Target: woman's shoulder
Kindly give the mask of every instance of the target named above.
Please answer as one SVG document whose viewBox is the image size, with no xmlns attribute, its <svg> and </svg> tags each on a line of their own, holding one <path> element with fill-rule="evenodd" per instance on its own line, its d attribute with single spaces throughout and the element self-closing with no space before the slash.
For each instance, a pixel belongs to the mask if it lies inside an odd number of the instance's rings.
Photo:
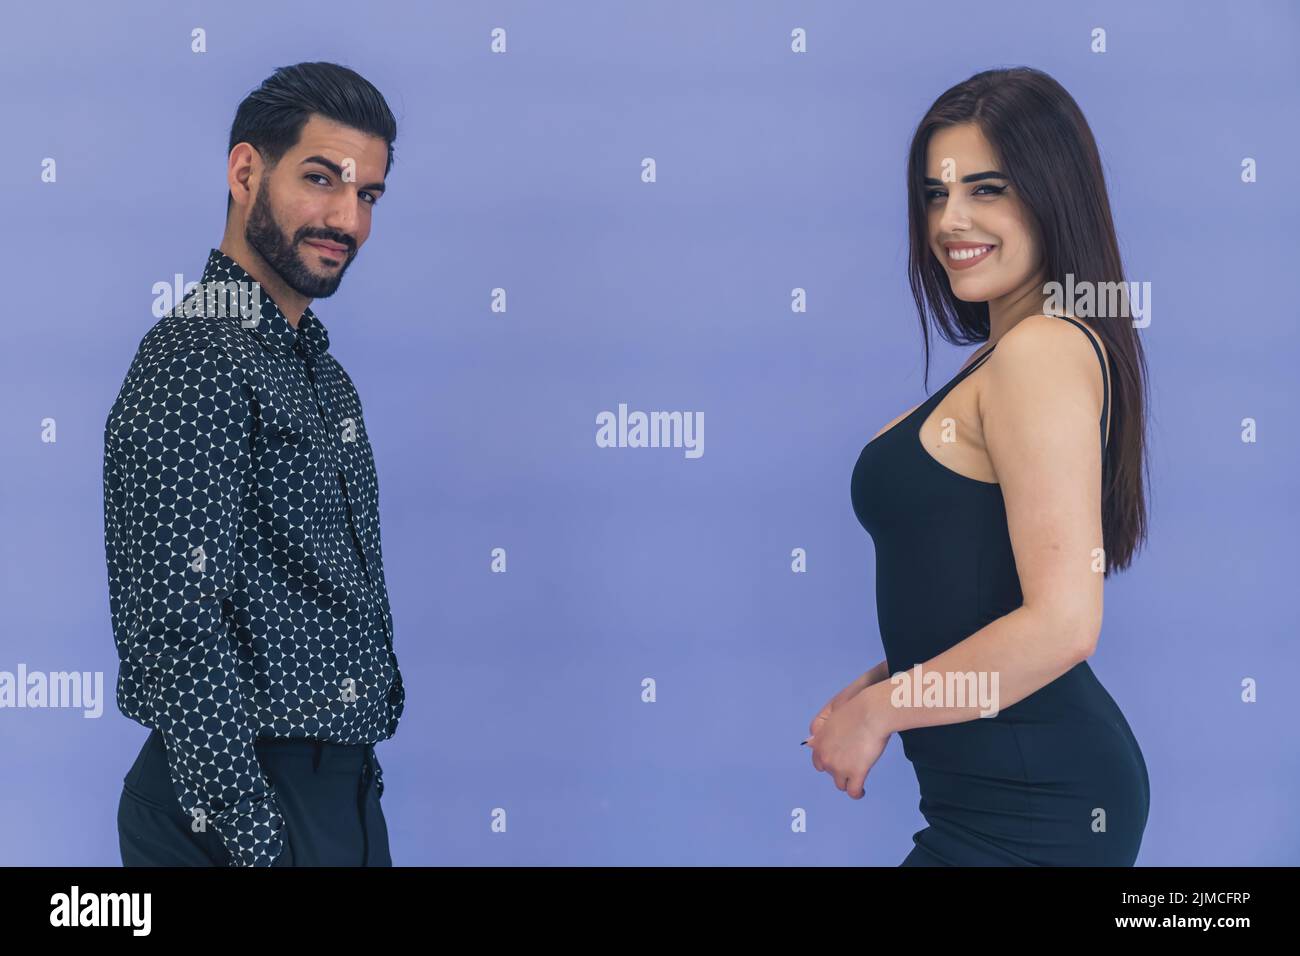
<svg viewBox="0 0 1300 956">
<path fill-rule="evenodd" d="M 989 358 L 980 391 L 980 404 L 990 406 L 999 401 L 1012 403 L 1066 400 L 1073 394 L 1095 405 L 1099 411 L 1103 407 L 1109 375 L 1103 377 L 1103 361 L 1109 366 L 1108 353 L 1100 335 L 1085 321 L 1054 315 L 1039 314 L 1026 317 L 1001 337 Z M 1075 322 L 1087 328 L 1082 330 Z"/>
<path fill-rule="evenodd" d="M 1098 349 L 1104 359 L 1108 355 L 1104 341 L 1089 321 L 1069 316 L 1037 314 L 1022 319 L 1000 339 L 991 362 L 1002 352 L 1000 365 L 1007 366 L 1009 358 L 1018 361 L 1031 361 L 1064 370 L 1083 364 L 1098 365 Z"/>
</svg>

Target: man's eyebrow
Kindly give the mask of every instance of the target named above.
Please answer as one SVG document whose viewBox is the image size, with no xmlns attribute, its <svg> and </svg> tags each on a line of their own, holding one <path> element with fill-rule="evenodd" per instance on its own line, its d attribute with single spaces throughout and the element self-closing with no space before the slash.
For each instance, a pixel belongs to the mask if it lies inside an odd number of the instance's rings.
<svg viewBox="0 0 1300 956">
<path fill-rule="evenodd" d="M 342 178 L 343 174 L 342 167 L 326 158 L 318 155 L 314 155 L 305 158 L 300 164 L 317 163 L 329 169 L 338 177 Z M 385 192 L 385 185 L 381 182 L 376 182 L 359 187 L 360 189 L 381 192 Z"/>
<path fill-rule="evenodd" d="M 975 182 L 988 179 L 1001 179 L 1009 181 L 1009 177 L 997 171 L 990 170 L 977 173 L 970 174 L 961 178 L 960 182 L 965 183 Z M 933 185 L 940 186 L 944 184 L 941 180 L 926 177 L 923 182 L 927 185 Z"/>
</svg>

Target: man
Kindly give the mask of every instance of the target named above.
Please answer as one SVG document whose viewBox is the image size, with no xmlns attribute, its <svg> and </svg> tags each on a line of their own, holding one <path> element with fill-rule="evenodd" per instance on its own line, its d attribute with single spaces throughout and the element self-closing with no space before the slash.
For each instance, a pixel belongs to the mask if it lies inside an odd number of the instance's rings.
<svg viewBox="0 0 1300 956">
<path fill-rule="evenodd" d="M 117 702 L 124 714 L 153 730 L 124 781 L 117 822 L 124 865 L 391 865 L 374 742 L 392 737 L 404 705 L 381 555 L 377 478 L 360 402 L 309 302 L 332 295 L 368 236 L 391 163 L 396 123 L 382 95 L 357 73 L 332 63 L 306 63 L 279 69 L 239 105 L 229 139 L 227 222 L 219 249 L 211 249 L 199 288 L 144 335 L 105 425 L 104 512 L 111 614 L 120 661 Z"/>
</svg>

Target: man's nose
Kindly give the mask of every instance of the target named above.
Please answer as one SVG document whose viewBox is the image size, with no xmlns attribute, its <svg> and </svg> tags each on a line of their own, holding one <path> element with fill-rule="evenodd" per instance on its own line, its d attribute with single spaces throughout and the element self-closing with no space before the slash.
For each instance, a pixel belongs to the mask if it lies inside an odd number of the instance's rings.
<svg viewBox="0 0 1300 956">
<path fill-rule="evenodd" d="M 343 243 L 354 248 L 355 243 L 352 237 L 357 223 L 356 195 L 345 190 L 341 190 L 328 211 L 326 222 L 326 226 L 349 238 Z"/>
</svg>

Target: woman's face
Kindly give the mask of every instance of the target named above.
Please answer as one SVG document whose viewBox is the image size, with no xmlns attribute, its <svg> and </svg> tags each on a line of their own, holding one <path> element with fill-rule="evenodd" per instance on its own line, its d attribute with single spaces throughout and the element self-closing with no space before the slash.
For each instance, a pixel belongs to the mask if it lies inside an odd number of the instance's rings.
<svg viewBox="0 0 1300 956">
<path fill-rule="evenodd" d="M 937 130 L 930 138 L 926 159 L 924 191 L 927 213 L 927 230 L 931 251 L 945 268 L 954 294 L 965 302 L 990 302 L 1008 296 L 1022 296 L 1035 282 L 1041 264 L 1039 248 L 1027 210 L 1011 182 L 1006 177 L 993 150 L 976 123 L 967 123 Z"/>
</svg>

